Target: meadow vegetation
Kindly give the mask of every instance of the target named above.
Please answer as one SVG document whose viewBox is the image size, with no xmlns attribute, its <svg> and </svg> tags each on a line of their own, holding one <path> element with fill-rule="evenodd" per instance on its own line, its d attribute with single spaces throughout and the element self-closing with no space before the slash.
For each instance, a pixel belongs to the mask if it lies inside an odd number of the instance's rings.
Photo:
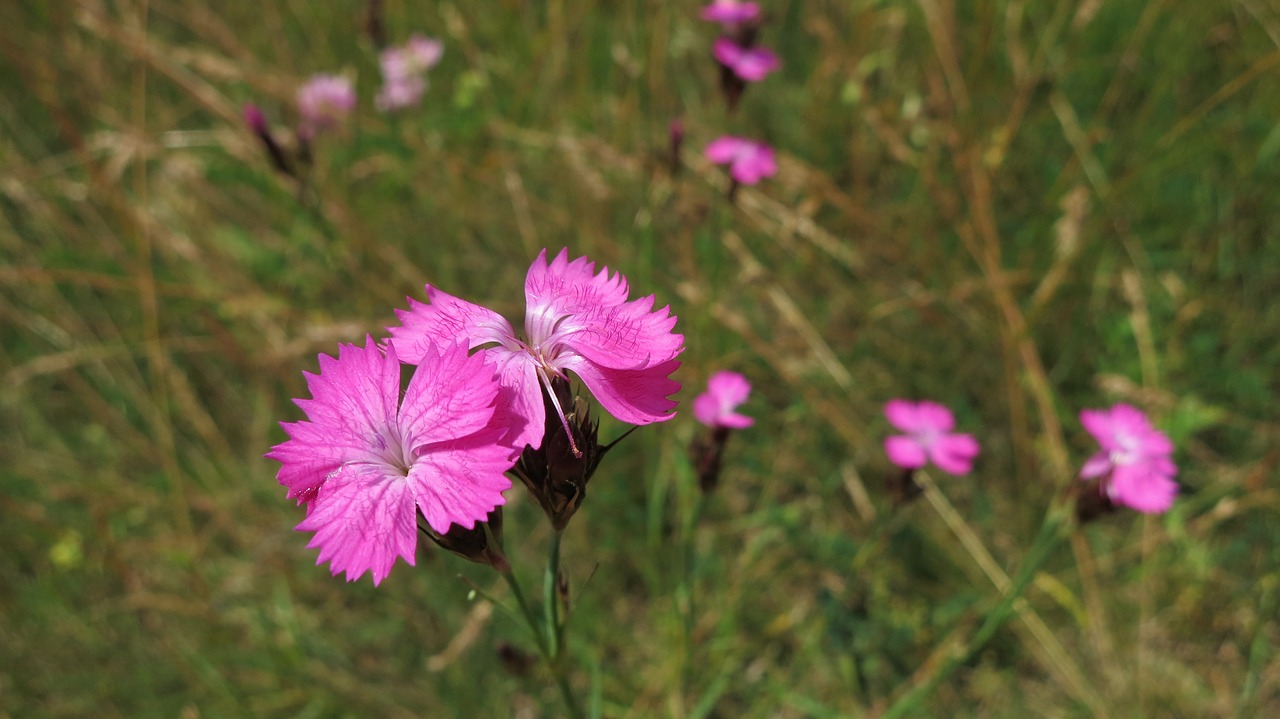
<svg viewBox="0 0 1280 719">
<path fill-rule="evenodd" d="M 0 8 L 0 717 L 560 716 L 560 697 L 521 625 L 472 591 L 510 599 L 496 573 L 425 545 L 378 586 L 331 577 L 293 527 L 303 518 L 262 455 L 282 440 L 319 355 L 384 331 L 426 282 L 519 319 L 525 270 L 542 248 L 585 256 L 626 274 L 634 292 L 670 304 L 685 337 L 680 416 L 636 431 L 607 456 L 562 543 L 571 599 L 570 680 L 589 712 L 606 717 L 874 717 L 911 695 L 910 716 L 1280 716 L 1279 510 L 1280 270 L 1280 9 L 1259 0 L 977 0 L 767 1 L 762 37 L 783 63 L 727 112 L 698 2 L 382 2 L 391 42 L 422 32 L 445 43 L 422 105 L 391 114 L 374 109 L 379 68 L 362 1 L 18 0 Z M 1143 408 L 1174 441 L 1183 493 L 1167 515 L 1117 511 L 1078 528 L 1035 571 L 1021 600 L 1002 606 L 1046 514 L 1096 448 L 1076 415 L 1121 401 Z M 971 476 L 925 473 L 923 497 L 900 504 L 886 487 L 884 402 L 897 396 L 943 401 L 984 447 Z M 343 130 L 317 137 L 301 181 L 276 172 L 241 115 L 254 102 L 288 145 L 298 85 L 319 71 L 353 77 L 359 104 Z M 750 377 L 752 426 L 731 438 L 717 491 L 701 495 L 686 450 L 699 430 L 686 405 L 721 368 Z M 778 175 L 726 197 L 729 179 L 701 150 L 724 133 L 765 139 L 777 150 Z M 509 493 L 504 534 L 515 571 L 535 583 L 552 529 L 518 483 Z M 676 117 L 686 129 L 681 172 L 670 171 L 668 129 Z M 979 643 L 979 628 L 998 611 L 1010 616 Z M 605 415 L 603 442 L 628 429 Z"/>
</svg>

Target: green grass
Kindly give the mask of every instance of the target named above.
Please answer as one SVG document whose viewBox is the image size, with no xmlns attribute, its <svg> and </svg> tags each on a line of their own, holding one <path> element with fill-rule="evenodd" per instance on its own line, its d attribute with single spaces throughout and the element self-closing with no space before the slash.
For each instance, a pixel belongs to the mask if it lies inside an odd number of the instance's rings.
<svg viewBox="0 0 1280 719">
<path fill-rule="evenodd" d="M 282 439 L 317 354 L 382 330 L 426 282 L 518 318 L 524 272 L 539 249 L 565 247 L 625 273 L 636 291 L 672 305 L 686 336 L 681 400 L 691 400 L 712 370 L 734 368 L 753 379 L 755 427 L 732 440 L 720 491 L 700 504 L 684 451 L 697 429 L 689 415 L 638 431 L 607 458 L 566 536 L 564 565 L 572 586 L 571 677 L 580 697 L 597 695 L 605 717 L 802 717 L 871 715 L 935 680 L 912 716 L 1266 716 L 1280 713 L 1278 508 L 1279 222 L 1280 13 L 1262 2 L 770 2 L 763 37 L 785 64 L 726 114 L 708 53 L 717 29 L 697 20 L 698 2 L 384 3 L 393 41 L 421 31 L 446 41 L 423 107 L 388 118 L 373 111 L 377 53 L 360 31 L 364 2 L 75 1 L 0 5 L 0 717 L 559 716 L 562 708 L 545 668 L 512 671 L 497 659 L 503 642 L 533 656 L 522 627 L 469 593 L 472 585 L 509 597 L 495 573 L 425 547 L 378 588 L 332 579 L 292 527 L 301 519 L 261 455 Z M 950 647 L 966 646 L 1019 569 L 1051 500 L 1093 448 L 1075 414 L 1121 400 L 1143 406 L 1174 439 L 1186 493 L 1166 517 L 1121 512 L 1085 527 L 1047 559 L 1012 619 L 952 674 L 936 673 Z M 985 447 L 976 473 L 897 509 L 884 489 L 883 402 L 899 395 L 947 402 Z M 287 137 L 295 86 L 320 71 L 354 75 L 362 103 L 347 132 L 321 139 L 306 188 L 274 173 L 239 117 L 242 103 L 258 102 Z M 726 203 L 724 174 L 701 160 L 701 147 L 723 131 L 769 139 L 780 150 L 780 175 Z M 533 583 L 551 530 L 517 484 L 505 526 L 519 574 Z M 666 173 L 667 122 L 679 115 L 689 129 L 683 174 Z M 626 429 L 606 418 L 603 439 Z"/>
</svg>

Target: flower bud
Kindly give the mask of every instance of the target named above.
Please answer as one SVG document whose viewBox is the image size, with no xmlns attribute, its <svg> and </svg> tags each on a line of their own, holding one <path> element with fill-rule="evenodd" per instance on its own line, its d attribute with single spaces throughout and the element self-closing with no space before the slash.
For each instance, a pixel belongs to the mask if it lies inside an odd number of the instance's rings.
<svg viewBox="0 0 1280 719">
<path fill-rule="evenodd" d="M 467 560 L 492 567 L 500 572 L 508 571 L 509 566 L 502 547 L 502 507 L 500 506 L 490 512 L 486 522 L 477 522 L 471 530 L 455 524 L 442 536 L 423 523 L 419 523 L 420 530 L 439 546 Z"/>
<path fill-rule="evenodd" d="M 526 447 L 513 469 L 539 503 L 557 531 L 563 530 L 584 499 L 587 485 L 604 455 L 613 445 L 601 447 L 598 442 L 599 422 L 591 418 L 587 401 L 570 394 L 568 382 L 560 377 L 551 382 L 559 407 L 573 407 L 565 416 L 566 423 L 561 423 L 545 390 L 543 396 L 546 412 L 545 434 L 541 448 Z"/>
</svg>

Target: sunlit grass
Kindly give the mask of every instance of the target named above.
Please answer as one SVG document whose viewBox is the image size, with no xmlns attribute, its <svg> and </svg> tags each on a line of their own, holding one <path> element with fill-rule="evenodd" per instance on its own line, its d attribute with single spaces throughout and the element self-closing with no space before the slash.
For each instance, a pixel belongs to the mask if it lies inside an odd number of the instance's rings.
<svg viewBox="0 0 1280 719">
<path fill-rule="evenodd" d="M 1186 494 L 1165 518 L 1118 513 L 1085 528 L 1037 575 L 1018 615 L 919 708 L 936 716 L 1263 716 L 1280 711 L 1276 466 L 1280 245 L 1276 243 L 1280 16 L 1263 3 L 772 2 L 763 35 L 784 66 L 726 113 L 708 50 L 717 29 L 696 19 L 698 3 L 386 3 L 386 28 L 396 42 L 417 31 L 443 38 L 447 49 L 421 109 L 387 117 L 373 111 L 377 52 L 360 31 L 364 3 L 73 2 L 0 4 L 0 647 L 0 713 L 15 716 L 557 716 L 555 685 L 536 662 L 523 675 L 497 660 L 502 642 L 533 655 L 520 626 L 468 594 L 473 585 L 506 597 L 496 574 L 431 549 L 376 588 L 332 578 L 293 527 L 301 518 L 261 455 L 280 440 L 319 353 L 382 331 L 426 281 L 517 318 L 525 269 L 540 249 L 566 247 L 625 273 L 635 291 L 671 304 L 687 340 L 681 400 L 691 400 L 711 372 L 728 367 L 752 377 L 754 428 L 733 439 L 718 494 L 700 500 L 684 452 L 696 429 L 688 415 L 638 431 L 609 456 L 565 538 L 576 687 L 611 716 L 858 716 L 931 679 L 942 651 L 969 638 L 1017 570 L 1052 498 L 1093 448 L 1075 414 L 1122 400 L 1145 407 L 1174 440 Z M 971 478 L 942 478 L 922 501 L 895 508 L 885 487 L 883 402 L 898 395 L 944 400 L 985 449 Z M 320 139 L 305 187 L 274 172 L 240 119 L 242 103 L 257 102 L 287 138 L 295 86 L 314 72 L 350 72 L 362 103 L 346 132 Z M 766 139 L 779 150 L 779 176 L 724 201 L 727 179 L 699 153 L 724 131 Z M 517 486 L 505 529 L 516 570 L 535 577 L 550 528 Z M 667 172 L 667 123 L 679 115 L 688 128 L 683 173 Z M 603 440 L 626 429 L 606 418 Z"/>
</svg>

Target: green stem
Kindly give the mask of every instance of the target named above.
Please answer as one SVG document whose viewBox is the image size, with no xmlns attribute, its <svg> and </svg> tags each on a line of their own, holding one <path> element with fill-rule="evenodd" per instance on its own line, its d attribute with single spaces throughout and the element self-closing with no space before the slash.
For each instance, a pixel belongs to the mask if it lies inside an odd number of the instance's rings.
<svg viewBox="0 0 1280 719">
<path fill-rule="evenodd" d="M 546 568 L 543 580 L 543 590 L 545 633 L 551 659 L 558 662 L 560 657 L 563 634 L 563 627 L 559 614 L 560 604 L 557 596 L 556 587 L 559 575 L 559 566 L 562 531 L 556 531 L 553 535 L 549 548 Z"/>
<path fill-rule="evenodd" d="M 584 715 L 575 698 L 568 679 L 568 673 L 562 656 L 563 632 L 555 594 L 555 585 L 559 572 L 559 553 L 561 533 L 556 532 L 551 543 L 547 571 L 544 577 L 544 597 L 546 601 L 542 622 L 527 600 L 513 571 L 509 568 L 502 573 L 511 590 L 522 615 L 535 638 L 539 651 L 555 680 L 569 716 L 575 719 L 583 719 Z"/>
</svg>

